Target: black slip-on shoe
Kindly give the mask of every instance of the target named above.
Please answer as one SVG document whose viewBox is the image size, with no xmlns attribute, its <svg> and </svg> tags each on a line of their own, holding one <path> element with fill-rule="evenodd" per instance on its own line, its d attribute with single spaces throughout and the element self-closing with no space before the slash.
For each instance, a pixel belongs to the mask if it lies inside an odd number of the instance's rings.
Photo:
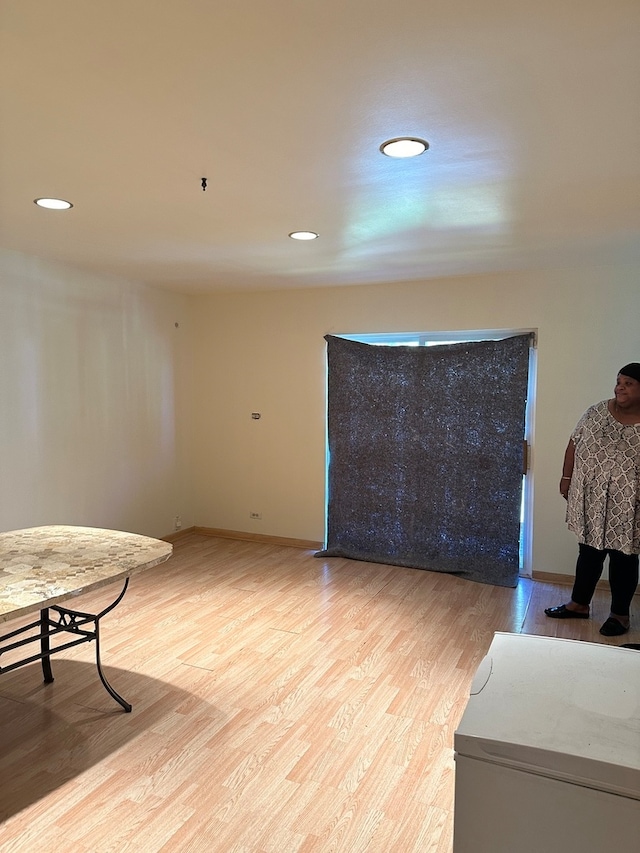
<svg viewBox="0 0 640 853">
<path fill-rule="evenodd" d="M 566 607 L 567 606 L 563 604 L 558 606 L 545 609 L 544 612 L 546 616 L 558 619 L 569 619 L 573 618 L 578 619 L 588 619 L 591 614 L 571 610 Z"/>
</svg>

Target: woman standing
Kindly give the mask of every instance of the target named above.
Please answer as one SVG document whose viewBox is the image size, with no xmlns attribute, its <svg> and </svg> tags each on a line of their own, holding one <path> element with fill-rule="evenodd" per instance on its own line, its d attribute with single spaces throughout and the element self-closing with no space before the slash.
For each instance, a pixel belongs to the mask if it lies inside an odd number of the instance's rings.
<svg viewBox="0 0 640 853">
<path fill-rule="evenodd" d="M 565 454 L 559 493 L 567 500 L 567 522 L 569 529 L 578 536 L 579 553 L 571 599 L 568 603 L 545 609 L 545 615 L 554 618 L 588 618 L 590 603 L 601 575 L 605 558 L 609 556 L 609 581 L 611 592 L 611 613 L 599 630 L 604 636 L 619 636 L 629 631 L 631 601 L 638 585 L 638 568 L 640 548 L 640 363 L 631 363 L 619 370 L 613 398 L 590 407 L 579 421 L 570 439 Z"/>
</svg>

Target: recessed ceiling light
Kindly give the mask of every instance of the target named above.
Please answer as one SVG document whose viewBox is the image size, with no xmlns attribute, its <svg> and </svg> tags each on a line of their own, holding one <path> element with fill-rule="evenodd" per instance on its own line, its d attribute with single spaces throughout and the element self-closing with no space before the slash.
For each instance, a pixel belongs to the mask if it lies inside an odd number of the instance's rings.
<svg viewBox="0 0 640 853">
<path fill-rule="evenodd" d="M 71 209 L 74 206 L 69 202 L 63 199 L 49 198 L 38 198 L 33 201 L 37 205 L 48 209 L 61 210 Z"/>
<path fill-rule="evenodd" d="M 390 157 L 397 158 L 408 158 L 417 156 L 425 152 L 430 147 L 427 141 L 419 138 L 409 137 L 400 137 L 387 140 L 381 144 L 379 150 L 384 154 Z"/>
<path fill-rule="evenodd" d="M 293 239 L 302 241 L 309 240 L 314 240 L 318 238 L 319 234 L 315 232 L 311 231 L 296 231 L 289 233 L 289 237 Z"/>
</svg>

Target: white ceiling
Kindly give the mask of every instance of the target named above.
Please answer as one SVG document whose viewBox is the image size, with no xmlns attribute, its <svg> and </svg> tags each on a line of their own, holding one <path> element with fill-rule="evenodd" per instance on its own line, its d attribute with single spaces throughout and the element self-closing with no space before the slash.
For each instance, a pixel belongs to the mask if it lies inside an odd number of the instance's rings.
<svg viewBox="0 0 640 853">
<path fill-rule="evenodd" d="M 293 0 L 0 0 L 0 246 L 89 269 L 188 292 L 318 286 L 416 279 L 617 257 L 637 261 L 640 229 L 640 1 L 625 0 Z M 378 153 L 382 140 L 403 134 L 426 137 L 431 150 L 412 161 L 393 160 Z M 40 210 L 32 200 L 45 195 L 71 200 L 75 208 L 65 213 Z M 297 243 L 286 236 L 294 229 L 313 229 L 322 235 L 314 243 Z"/>
</svg>

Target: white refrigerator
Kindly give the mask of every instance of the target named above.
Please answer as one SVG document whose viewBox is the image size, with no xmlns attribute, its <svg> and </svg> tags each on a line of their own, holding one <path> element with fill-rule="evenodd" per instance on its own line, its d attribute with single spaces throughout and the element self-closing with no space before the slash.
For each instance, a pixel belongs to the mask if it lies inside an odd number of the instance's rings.
<svg viewBox="0 0 640 853">
<path fill-rule="evenodd" d="M 454 853 L 608 853 L 615 850 L 640 851 L 640 651 L 593 643 L 518 634 L 497 633 L 474 678 L 466 708 L 454 736 L 455 766 Z"/>
</svg>

